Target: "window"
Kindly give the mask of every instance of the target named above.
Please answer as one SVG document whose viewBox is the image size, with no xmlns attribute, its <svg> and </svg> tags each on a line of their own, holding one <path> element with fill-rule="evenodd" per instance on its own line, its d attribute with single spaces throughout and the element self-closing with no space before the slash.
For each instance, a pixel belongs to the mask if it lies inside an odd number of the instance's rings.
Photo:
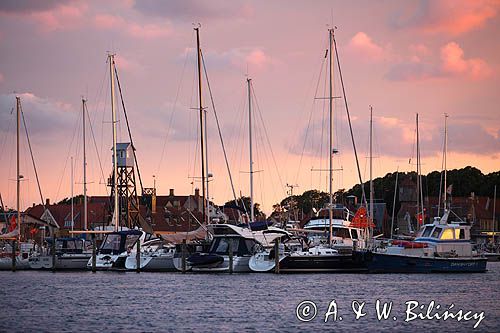
<svg viewBox="0 0 500 333">
<path fill-rule="evenodd" d="M 64 225 L 66 227 L 70 228 L 72 225 L 72 221 L 70 220 L 65 220 Z"/>
<path fill-rule="evenodd" d="M 125 249 L 127 249 L 131 247 L 136 243 L 140 236 L 138 235 L 127 235 L 126 241 L 125 244 Z"/>
<path fill-rule="evenodd" d="M 441 239 L 446 240 L 450 240 L 454 239 L 454 230 L 452 229 L 445 229 L 442 234 L 440 238 Z"/>
<path fill-rule="evenodd" d="M 463 229 L 457 229 L 453 230 L 455 231 L 455 239 L 465 239 L 465 230 Z"/>
<path fill-rule="evenodd" d="M 438 237 L 441 232 L 442 228 L 436 227 L 435 227 L 433 232 L 432 233 L 431 237 L 435 238 L 439 238 Z"/>
<path fill-rule="evenodd" d="M 422 234 L 422 237 L 429 237 L 429 236 L 431 233 L 433 227 L 431 226 L 427 226 Z"/>
<path fill-rule="evenodd" d="M 351 229 L 351 234 L 353 239 L 358 239 L 358 235 L 357 230 L 353 229 Z"/>
</svg>

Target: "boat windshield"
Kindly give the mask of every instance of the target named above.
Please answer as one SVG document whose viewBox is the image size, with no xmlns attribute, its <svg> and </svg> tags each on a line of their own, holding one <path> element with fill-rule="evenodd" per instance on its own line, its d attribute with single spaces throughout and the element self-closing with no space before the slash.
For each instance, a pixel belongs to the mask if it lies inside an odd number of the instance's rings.
<svg viewBox="0 0 500 333">
<path fill-rule="evenodd" d="M 232 243 L 232 251 L 235 256 L 240 256 L 252 254 L 252 250 L 255 244 L 255 241 L 250 239 L 238 238 L 223 237 L 219 237 L 214 239 L 210 249 L 210 253 L 214 253 L 220 255 L 229 255 L 229 247 Z"/>
<path fill-rule="evenodd" d="M 422 233 L 421 237 L 429 237 L 429 235 L 430 235 L 433 228 L 432 226 L 426 226 L 423 232 Z"/>
<path fill-rule="evenodd" d="M 351 237 L 349 231 L 349 229 L 345 228 L 332 228 L 332 236 L 335 237 L 340 237 L 346 239 L 350 239 Z"/>
<path fill-rule="evenodd" d="M 441 233 L 442 228 L 436 227 L 435 227 L 433 232 L 432 233 L 431 237 L 436 238 L 438 238 L 440 233 Z"/>
<path fill-rule="evenodd" d="M 108 234 L 102 244 L 100 250 L 101 253 L 106 254 L 112 254 L 110 253 L 117 254 L 123 252 L 123 250 L 121 247 L 121 238 L 122 238 L 120 234 Z"/>
<path fill-rule="evenodd" d="M 124 248 L 127 249 L 128 249 L 134 246 L 134 245 L 137 241 L 139 239 L 140 235 L 127 235 Z"/>
</svg>

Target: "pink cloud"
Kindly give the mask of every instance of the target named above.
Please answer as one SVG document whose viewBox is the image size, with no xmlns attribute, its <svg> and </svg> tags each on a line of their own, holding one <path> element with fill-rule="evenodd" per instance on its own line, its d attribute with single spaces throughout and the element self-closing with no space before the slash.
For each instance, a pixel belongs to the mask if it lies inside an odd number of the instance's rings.
<svg viewBox="0 0 500 333">
<path fill-rule="evenodd" d="M 401 27 L 415 28 L 425 33 L 443 33 L 456 36 L 485 26 L 486 22 L 496 16 L 500 7 L 500 0 L 443 0 L 439 1 L 421 1 L 419 7 L 406 17 L 397 17 L 396 26 Z M 403 16 L 402 12 L 399 16 Z"/>
<path fill-rule="evenodd" d="M 481 79 L 489 77 L 492 73 L 492 71 L 488 65 L 483 59 L 477 58 L 465 59 L 463 49 L 455 42 L 450 42 L 441 48 L 441 60 L 442 62 L 441 67 L 444 73 L 447 73 L 451 75 L 464 75 L 474 79 Z"/>
<path fill-rule="evenodd" d="M 369 62 L 377 62 L 383 60 L 385 56 L 385 52 L 383 48 L 375 43 L 365 32 L 359 32 L 353 36 L 348 45 L 348 51 L 360 57 Z"/>
<path fill-rule="evenodd" d="M 154 24 L 149 24 L 141 25 L 137 23 L 128 23 L 126 20 L 119 16 L 115 16 L 107 14 L 99 14 L 94 17 L 94 22 L 96 27 L 101 29 L 114 30 L 120 30 L 125 32 L 129 35 L 136 38 L 146 39 L 150 39 L 166 37 L 171 35 L 172 31 L 169 24 L 160 25 Z"/>
<path fill-rule="evenodd" d="M 43 32 L 53 32 L 51 31 L 70 29 L 76 27 L 81 21 L 87 9 L 87 4 L 80 4 L 75 6 L 65 5 L 58 6 L 50 10 L 40 11 L 31 13 L 26 16 L 29 19 L 35 21 Z"/>
<path fill-rule="evenodd" d="M 250 52 L 245 58 L 246 62 L 250 64 L 258 67 L 262 67 L 270 63 L 270 59 L 269 58 L 263 51 L 259 49 L 255 49 Z"/>
<path fill-rule="evenodd" d="M 0 73 L 0 82 L 1 84 L 4 80 L 4 77 L 2 73 Z"/>
<path fill-rule="evenodd" d="M 493 71 L 489 65 L 482 58 L 465 58 L 463 49 L 455 42 L 450 42 L 440 48 L 440 58 L 436 59 L 430 58 L 431 52 L 426 47 L 414 46 L 409 46 L 410 54 L 409 59 L 392 65 L 385 77 L 390 80 L 395 81 L 418 81 L 432 79 L 456 78 L 458 77 L 475 80 L 487 79 L 492 75 Z"/>
</svg>

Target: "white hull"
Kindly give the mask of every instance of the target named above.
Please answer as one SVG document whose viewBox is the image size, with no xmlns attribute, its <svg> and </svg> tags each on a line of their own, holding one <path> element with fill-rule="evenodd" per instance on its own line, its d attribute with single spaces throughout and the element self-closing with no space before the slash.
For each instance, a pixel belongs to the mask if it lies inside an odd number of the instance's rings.
<svg viewBox="0 0 500 333">
<path fill-rule="evenodd" d="M 275 258 L 269 258 L 269 251 L 262 251 L 264 252 L 259 252 L 255 254 L 250 258 L 249 263 L 249 267 L 251 271 L 256 272 L 269 272 L 273 271 L 276 265 Z M 285 258 L 285 254 L 280 254 L 279 261 L 281 262 Z"/>
<path fill-rule="evenodd" d="M 149 255 L 141 255 L 140 262 L 140 269 L 143 271 L 176 271 L 176 268 L 174 264 L 174 258 L 173 254 L 166 254 L 162 255 L 155 256 Z M 132 255 L 126 258 L 125 267 L 128 270 L 137 270 L 137 260 L 135 255 Z"/>
<path fill-rule="evenodd" d="M 126 253 L 123 253 L 118 255 L 106 254 L 101 254 L 96 256 L 96 270 L 125 270 L 125 263 L 128 256 Z M 92 258 L 91 256 L 87 263 L 87 269 L 92 269 Z"/>
<path fill-rule="evenodd" d="M 84 270 L 87 268 L 87 264 L 91 258 L 91 253 L 87 254 L 80 254 L 66 255 L 56 256 L 56 269 L 61 270 Z M 31 269 L 53 269 L 53 259 L 51 255 L 46 255 L 42 256 L 35 256 L 29 259 L 29 265 Z"/>
<path fill-rule="evenodd" d="M 30 269 L 29 262 L 28 258 L 25 259 L 20 256 L 16 256 L 16 270 L 25 270 Z M 0 259 L 0 270 L 11 270 L 12 268 L 12 261 L 11 257 L 3 257 L 1 258 Z"/>
</svg>

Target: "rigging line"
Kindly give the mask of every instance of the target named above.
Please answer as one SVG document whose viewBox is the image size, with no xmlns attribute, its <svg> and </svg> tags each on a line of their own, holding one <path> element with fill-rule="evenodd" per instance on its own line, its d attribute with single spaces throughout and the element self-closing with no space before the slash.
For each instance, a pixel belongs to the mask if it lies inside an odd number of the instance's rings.
<svg viewBox="0 0 500 333">
<path fill-rule="evenodd" d="M 189 52 L 185 52 L 185 57 L 183 66 L 181 74 L 181 78 L 179 84 L 177 88 L 176 95 L 174 101 L 174 103 L 172 107 L 168 125 L 164 140 L 161 154 L 156 173 L 158 175 L 160 171 L 161 166 L 165 152 L 166 147 L 172 126 L 173 120 L 173 116 L 175 112 L 183 81 L 184 81 L 184 76 L 188 58 Z M 194 36 L 194 31 L 193 29 L 192 36 Z"/>
<path fill-rule="evenodd" d="M 105 178 L 102 165 L 101 160 L 98 149 L 95 137 L 91 120 L 88 111 L 86 103 L 85 105 L 85 110 L 86 112 L 90 130 L 94 145 L 96 152 L 97 157 L 101 173 L 101 175 L 103 179 L 104 182 Z M 103 186 L 105 187 L 107 196 L 109 196 L 108 188 L 107 186 Z"/>
<path fill-rule="evenodd" d="M 297 172 L 295 179 L 295 183 L 298 183 L 298 180 L 302 162 L 304 153 L 306 147 L 309 130 L 311 122 L 312 115 L 314 110 L 314 98 L 313 100 L 307 126 L 306 128 L 306 132 L 303 145 L 302 150 L 299 161 Z M 321 74 L 323 71 L 324 65 L 326 61 L 326 58 L 324 58 L 321 64 L 320 71 L 319 73 L 314 96 L 316 98 L 317 93 L 321 78 Z"/>
<path fill-rule="evenodd" d="M 136 154 L 136 149 L 133 141 L 127 114 L 123 97 L 122 92 L 120 81 L 118 75 L 118 73 L 115 62 L 113 59 L 113 65 L 117 83 L 123 111 L 125 118 L 128 133 L 130 141 L 132 148 L 135 164 L 141 188 L 141 194 L 143 191 L 143 185 Z"/>
<path fill-rule="evenodd" d="M 279 173 L 279 169 L 273 152 L 266 126 L 265 125 L 258 101 L 255 93 L 254 88 L 252 83 L 250 83 L 256 106 L 257 106 L 258 114 L 262 124 L 266 139 L 268 145 L 271 153 L 272 159 L 274 163 L 281 186 L 281 190 L 282 190 L 284 195 L 286 196 L 286 192 L 284 184 L 282 180 L 281 174 Z"/>
<path fill-rule="evenodd" d="M 225 162 L 228 174 L 233 195 L 236 202 L 236 194 L 235 190 L 232 176 L 227 157 L 226 150 L 221 130 L 219 120 L 215 106 L 211 88 L 206 68 L 203 53 L 200 49 L 202 62 L 206 80 L 211 102 L 212 107 L 214 114 L 217 126 L 218 133 L 220 140 L 223 152 Z"/>
<path fill-rule="evenodd" d="M 362 193 L 362 202 L 363 200 L 365 205 L 367 208 L 367 200 L 360 169 L 358 156 L 356 147 L 353 133 L 351 120 L 349 111 L 348 106 L 343 79 L 340 63 L 336 42 L 335 36 L 333 36 L 334 47 L 335 51 L 336 58 L 339 71 L 340 80 L 342 88 L 343 97 L 345 105 L 348 121 L 350 132 L 351 139 L 353 146 L 359 179 L 361 187 Z"/>
</svg>

